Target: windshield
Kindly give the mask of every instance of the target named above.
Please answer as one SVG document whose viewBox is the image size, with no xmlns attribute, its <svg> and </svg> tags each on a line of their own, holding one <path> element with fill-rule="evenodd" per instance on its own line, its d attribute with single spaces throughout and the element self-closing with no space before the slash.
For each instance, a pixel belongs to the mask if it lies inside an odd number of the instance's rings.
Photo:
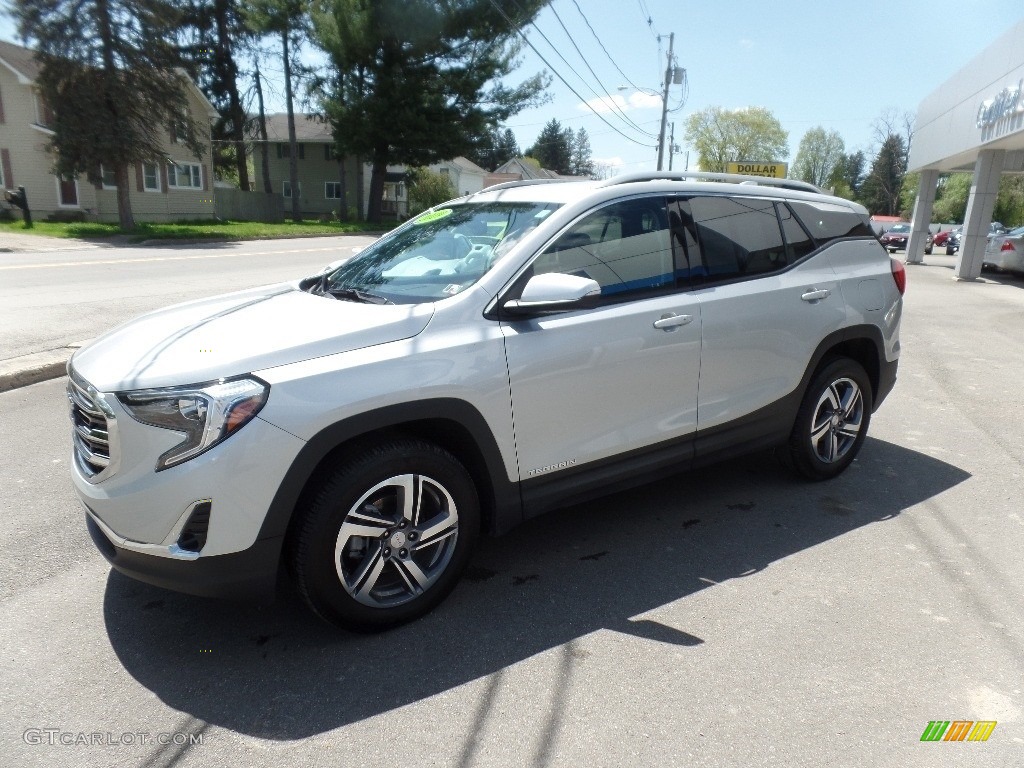
<svg viewBox="0 0 1024 768">
<path fill-rule="evenodd" d="M 908 233 L 910 230 L 910 224 L 895 224 L 888 232 L 894 234 L 899 234 Z"/>
<path fill-rule="evenodd" d="M 559 205 L 551 203 L 525 203 L 494 202 L 488 203 L 450 205 L 418 216 L 409 224 L 362 251 L 350 261 L 325 276 L 317 287 L 318 292 L 329 293 L 341 298 L 404 304 L 434 301 L 455 295 L 474 284 L 526 233 L 543 221 Z"/>
</svg>

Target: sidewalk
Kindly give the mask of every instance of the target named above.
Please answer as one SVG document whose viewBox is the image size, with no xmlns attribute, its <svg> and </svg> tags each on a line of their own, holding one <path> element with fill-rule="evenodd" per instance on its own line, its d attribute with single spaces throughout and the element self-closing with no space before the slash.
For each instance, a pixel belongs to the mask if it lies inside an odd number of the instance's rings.
<svg viewBox="0 0 1024 768">
<path fill-rule="evenodd" d="M 102 246 L 104 244 L 78 239 L 53 237 L 44 235 L 14 233 L 7 231 L 0 231 L 0 253 L 25 252 L 44 252 L 66 250 L 94 249 Z"/>
</svg>

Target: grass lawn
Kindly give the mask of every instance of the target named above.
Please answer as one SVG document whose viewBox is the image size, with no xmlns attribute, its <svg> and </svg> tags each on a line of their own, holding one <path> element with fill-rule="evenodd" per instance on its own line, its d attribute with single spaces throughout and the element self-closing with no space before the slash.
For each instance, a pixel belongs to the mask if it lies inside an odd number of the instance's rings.
<svg viewBox="0 0 1024 768">
<path fill-rule="evenodd" d="M 174 223 L 139 223 L 134 230 L 123 230 L 116 224 L 88 222 L 58 222 L 36 221 L 32 229 L 26 229 L 21 221 L 0 221 L 0 231 L 15 234 L 34 234 L 70 238 L 106 238 L 126 236 L 129 242 L 139 242 L 152 239 L 198 239 L 202 238 L 240 240 L 266 238 L 282 238 L 309 235 L 332 235 L 365 232 L 378 232 L 390 228 L 389 224 L 373 225 L 361 222 L 323 222 L 316 220 L 306 220 L 298 223 L 289 221 L 279 224 L 256 222 L 216 221 L 197 221 Z"/>
</svg>

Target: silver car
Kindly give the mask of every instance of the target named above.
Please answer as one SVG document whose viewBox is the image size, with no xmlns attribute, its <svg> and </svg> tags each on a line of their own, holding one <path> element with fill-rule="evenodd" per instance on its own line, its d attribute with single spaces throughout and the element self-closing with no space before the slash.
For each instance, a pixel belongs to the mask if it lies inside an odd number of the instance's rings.
<svg viewBox="0 0 1024 768">
<path fill-rule="evenodd" d="M 988 240 L 983 259 L 983 266 L 989 268 L 998 270 L 1024 273 L 1024 225 L 1001 235 L 995 235 Z"/>
<path fill-rule="evenodd" d="M 169 307 L 115 329 L 73 355 L 68 392 L 75 448 L 72 474 L 94 543 L 118 570 L 142 581 L 194 594 L 253 598 L 273 591 L 280 568 L 287 568 L 310 609 L 330 622 L 356 629 L 381 629 L 422 616 L 454 589 L 480 534 L 500 534 L 540 512 L 689 468 L 771 446 L 798 473 L 818 481 L 836 477 L 852 463 L 865 441 L 872 414 L 896 383 L 905 270 L 876 240 L 864 208 L 799 182 L 713 174 L 630 174 L 606 181 L 499 185 L 424 212 L 343 263 L 307 278 Z"/>
</svg>

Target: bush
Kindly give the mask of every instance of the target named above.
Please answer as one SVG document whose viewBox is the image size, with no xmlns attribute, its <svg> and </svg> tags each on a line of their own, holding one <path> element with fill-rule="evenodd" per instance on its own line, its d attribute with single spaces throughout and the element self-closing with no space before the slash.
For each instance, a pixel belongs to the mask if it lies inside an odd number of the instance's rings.
<svg viewBox="0 0 1024 768">
<path fill-rule="evenodd" d="M 425 168 L 415 168 L 410 171 L 408 184 L 409 208 L 410 215 L 414 215 L 422 211 L 456 197 L 456 192 L 449 178 Z"/>
</svg>

